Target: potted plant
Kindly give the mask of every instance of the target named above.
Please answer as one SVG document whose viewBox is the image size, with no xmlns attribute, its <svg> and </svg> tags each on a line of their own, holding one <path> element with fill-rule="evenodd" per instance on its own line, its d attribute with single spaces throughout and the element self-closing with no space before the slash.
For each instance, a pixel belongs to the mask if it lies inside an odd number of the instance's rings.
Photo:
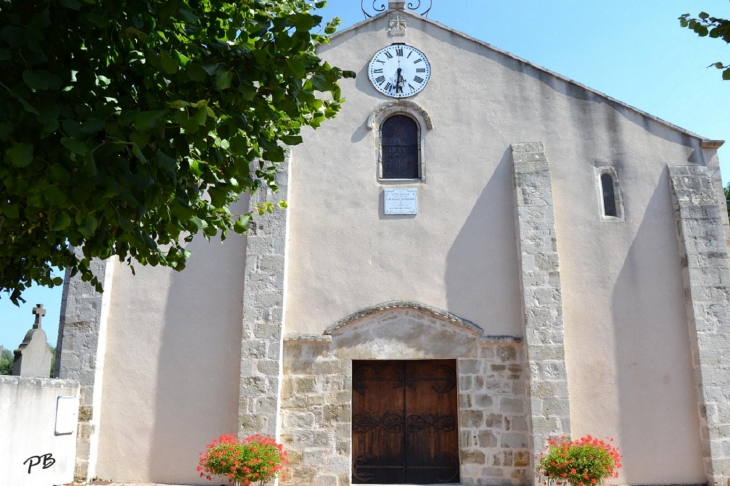
<svg viewBox="0 0 730 486">
<path fill-rule="evenodd" d="M 550 439 L 546 449 L 537 458 L 537 474 L 544 485 L 569 486 L 589 486 L 603 483 L 607 478 L 618 478 L 618 469 L 622 468 L 620 450 L 611 444 L 612 438 L 605 441 L 588 435 L 576 440 L 571 440 L 565 437 L 558 439 Z"/>
<path fill-rule="evenodd" d="M 258 483 L 262 486 L 276 477 L 283 477 L 285 466 L 288 462 L 283 446 L 276 442 L 273 438 L 257 434 L 240 440 L 232 435 L 224 435 L 207 445 L 207 450 L 200 453 L 200 462 L 197 470 L 202 477 L 212 480 L 214 476 L 226 476 L 230 482 L 238 486 L 245 486 Z"/>
</svg>

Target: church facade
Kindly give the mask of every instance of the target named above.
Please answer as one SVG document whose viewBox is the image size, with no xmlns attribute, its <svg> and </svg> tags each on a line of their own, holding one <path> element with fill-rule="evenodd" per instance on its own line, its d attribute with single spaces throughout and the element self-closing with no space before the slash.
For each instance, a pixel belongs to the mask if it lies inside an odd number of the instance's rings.
<svg viewBox="0 0 730 486">
<path fill-rule="evenodd" d="M 730 234 L 717 156 L 721 141 L 708 140 L 412 12 L 392 1 L 388 10 L 333 36 L 318 52 L 328 63 L 357 72 L 357 79 L 342 83 L 347 100 L 337 118 L 306 134 L 278 175 L 280 193 L 259 192 L 241 206 L 286 199 L 290 209 L 255 219 L 247 237 L 231 237 L 223 244 L 196 240 L 189 246 L 194 255 L 184 273 L 155 268 L 130 268 L 111 261 L 94 263 L 106 289 L 102 296 L 78 279 L 66 277 L 57 358 L 60 377 L 78 379 L 82 384 L 77 477 L 201 485 L 196 469 L 199 452 L 217 435 L 265 433 L 277 437 L 290 452 L 290 485 L 410 484 L 521 485 L 534 483 L 534 457 L 554 435 L 613 437 L 625 458 L 617 484 L 728 484 L 730 475 L 730 270 L 726 245 Z"/>
</svg>

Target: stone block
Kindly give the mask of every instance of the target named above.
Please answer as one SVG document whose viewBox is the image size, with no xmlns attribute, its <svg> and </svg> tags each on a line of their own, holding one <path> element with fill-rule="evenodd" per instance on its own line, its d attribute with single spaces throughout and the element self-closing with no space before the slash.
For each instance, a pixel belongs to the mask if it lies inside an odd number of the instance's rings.
<svg viewBox="0 0 730 486">
<path fill-rule="evenodd" d="M 351 422 L 351 404 L 345 404 L 343 405 L 325 405 L 324 410 L 324 423 L 347 423 Z"/>
<path fill-rule="evenodd" d="M 471 449 L 461 450 L 461 460 L 462 464 L 485 464 L 486 460 L 486 457 L 483 451 Z"/>
<path fill-rule="evenodd" d="M 328 472 L 336 474 L 346 474 L 350 472 L 350 459 L 346 456 L 336 456 L 332 457 L 328 457 L 326 460 L 326 467 Z"/>
<path fill-rule="evenodd" d="M 295 393 L 304 393 L 306 394 L 311 393 L 318 391 L 317 383 L 315 377 L 299 377 L 294 379 L 294 383 Z"/>
<path fill-rule="evenodd" d="M 482 411 L 474 410 L 462 410 L 459 414 L 459 423 L 461 427 L 472 428 L 481 428 L 484 415 Z"/>
<path fill-rule="evenodd" d="M 315 422 L 315 417 L 313 413 L 309 412 L 283 412 L 283 423 L 286 428 L 290 430 L 303 429 L 309 429 L 313 427 Z"/>
<path fill-rule="evenodd" d="M 501 397 L 499 401 L 499 411 L 503 413 L 512 414 L 521 414 L 525 412 L 525 407 L 524 400 L 519 398 Z"/>
<path fill-rule="evenodd" d="M 516 451 L 514 454 L 514 467 L 526 467 L 530 465 L 530 451 Z"/>
<path fill-rule="evenodd" d="M 492 429 L 503 429 L 503 416 L 498 414 L 488 414 L 485 420 L 485 427 Z"/>
<path fill-rule="evenodd" d="M 482 360 L 474 359 L 459 359 L 458 362 L 458 374 L 479 374 L 481 371 Z"/>
<path fill-rule="evenodd" d="M 492 431 L 488 430 L 483 430 L 478 432 L 478 443 L 480 447 L 485 448 L 498 447 L 498 439 Z"/>
<path fill-rule="evenodd" d="M 501 435 L 501 445 L 503 448 L 518 449 L 528 449 L 528 438 L 527 434 L 513 433 L 505 433 Z"/>
<path fill-rule="evenodd" d="M 324 476 L 321 475 L 316 477 L 316 486 L 338 486 L 338 480 L 337 476 L 328 475 Z"/>
<path fill-rule="evenodd" d="M 294 445 L 299 448 L 311 448 L 326 447 L 332 444 L 332 439 L 329 432 L 325 430 L 301 430 L 297 431 L 294 431 Z"/>
<path fill-rule="evenodd" d="M 474 408 L 479 409 L 491 409 L 493 405 L 493 400 L 491 396 L 487 394 L 480 393 L 473 396 L 473 404 Z"/>
</svg>

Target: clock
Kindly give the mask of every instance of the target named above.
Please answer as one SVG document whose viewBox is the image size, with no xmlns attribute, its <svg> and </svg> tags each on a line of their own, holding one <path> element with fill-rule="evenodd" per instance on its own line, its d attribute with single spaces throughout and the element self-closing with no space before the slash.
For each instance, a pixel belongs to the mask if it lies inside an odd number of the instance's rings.
<svg viewBox="0 0 730 486">
<path fill-rule="evenodd" d="M 405 98 L 413 96 L 422 91 L 426 86 L 430 78 L 431 72 L 430 64 L 424 53 L 414 47 L 403 44 L 393 44 L 382 49 L 373 56 L 369 68 L 369 77 L 375 89 L 389 97 L 398 98 Z"/>
</svg>

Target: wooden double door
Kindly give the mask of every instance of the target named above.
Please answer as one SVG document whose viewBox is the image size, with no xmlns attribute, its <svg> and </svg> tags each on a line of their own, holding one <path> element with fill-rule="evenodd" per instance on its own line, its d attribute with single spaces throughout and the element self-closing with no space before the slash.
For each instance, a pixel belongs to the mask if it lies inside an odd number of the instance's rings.
<svg viewBox="0 0 730 486">
<path fill-rule="evenodd" d="M 456 360 L 430 360 L 426 361 L 353 361 L 353 484 L 414 484 L 459 483 Z"/>
</svg>

